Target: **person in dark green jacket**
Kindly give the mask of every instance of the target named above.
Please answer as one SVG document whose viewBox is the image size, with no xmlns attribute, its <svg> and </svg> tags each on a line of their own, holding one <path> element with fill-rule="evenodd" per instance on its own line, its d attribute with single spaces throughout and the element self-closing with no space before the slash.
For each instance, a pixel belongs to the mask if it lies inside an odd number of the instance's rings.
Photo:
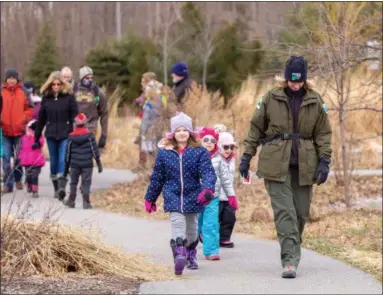
<svg viewBox="0 0 383 295">
<path fill-rule="evenodd" d="M 312 83 L 307 80 L 307 63 L 304 57 L 291 56 L 288 60 L 285 67 L 285 76 L 279 87 L 272 88 L 259 100 L 250 123 L 250 129 L 245 140 L 245 148 L 239 168 L 242 177 L 248 177 L 251 158 L 255 156 L 258 146 L 262 145 L 258 162 L 257 176 L 264 179 L 266 190 L 270 196 L 278 238 L 281 249 L 281 260 L 283 269 L 282 278 L 295 278 L 301 255 L 302 232 L 309 215 L 312 196 L 312 187 L 314 183 L 319 185 L 326 182 L 329 171 L 329 166 L 331 159 L 331 139 L 332 133 L 328 116 L 328 110 L 319 93 L 312 89 Z"/>
</svg>

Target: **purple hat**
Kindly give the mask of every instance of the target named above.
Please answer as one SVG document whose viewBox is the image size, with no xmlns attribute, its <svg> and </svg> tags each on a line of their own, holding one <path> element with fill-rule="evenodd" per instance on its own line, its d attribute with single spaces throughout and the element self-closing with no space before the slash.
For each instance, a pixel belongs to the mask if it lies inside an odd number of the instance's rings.
<svg viewBox="0 0 383 295">
<path fill-rule="evenodd" d="M 174 134 L 178 128 L 183 127 L 190 132 L 190 133 L 193 137 L 198 138 L 198 136 L 197 132 L 193 130 L 192 121 L 191 117 L 187 116 L 185 113 L 181 112 L 177 112 L 176 116 L 174 116 L 171 120 L 171 132 L 166 133 L 166 138 L 171 140 L 174 136 Z"/>
</svg>

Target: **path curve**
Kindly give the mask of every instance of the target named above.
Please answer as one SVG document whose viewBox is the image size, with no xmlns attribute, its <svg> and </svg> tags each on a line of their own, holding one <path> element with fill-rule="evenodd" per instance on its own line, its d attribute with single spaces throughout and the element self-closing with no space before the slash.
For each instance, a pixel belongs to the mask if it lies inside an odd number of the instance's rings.
<svg viewBox="0 0 383 295">
<path fill-rule="evenodd" d="M 259 240 L 236 233 L 233 238 L 236 244 L 235 249 L 222 249 L 221 253 L 222 261 L 210 262 L 203 260 L 199 250 L 199 259 L 200 269 L 196 271 L 187 270 L 181 279 L 159 282 L 153 282 L 142 284 L 140 290 L 141 294 L 259 294 L 274 293 L 286 294 L 291 293 L 314 294 L 382 294 L 382 284 L 373 277 L 344 263 L 324 256 L 309 250 L 303 249 L 301 262 L 298 272 L 298 277 L 294 280 L 287 280 L 280 278 L 279 245 L 274 241 Z M 59 201 L 52 199 L 52 189 L 49 178 L 48 164 L 43 170 L 41 177 L 40 186 L 41 198 L 31 201 L 26 218 L 38 220 L 42 218 L 47 209 L 57 210 L 60 217 L 59 222 L 63 224 L 79 226 L 90 226 L 100 228 L 106 243 L 113 245 L 121 245 L 123 251 L 136 252 L 148 255 L 148 259 L 152 261 L 172 265 L 172 256 L 169 248 L 170 230 L 170 225 L 168 221 L 157 221 L 119 215 L 98 210 L 81 210 L 81 196 L 77 201 L 77 209 L 67 209 Z M 110 169 L 105 169 L 101 175 L 94 171 L 93 190 L 106 188 L 116 183 L 134 180 L 134 174 L 126 170 Z M 18 206 L 23 205 L 28 198 L 24 193 L 17 192 L 11 211 L 15 212 Z M 1 200 L 1 209 L 3 214 L 10 206 L 12 195 L 4 195 Z"/>
</svg>

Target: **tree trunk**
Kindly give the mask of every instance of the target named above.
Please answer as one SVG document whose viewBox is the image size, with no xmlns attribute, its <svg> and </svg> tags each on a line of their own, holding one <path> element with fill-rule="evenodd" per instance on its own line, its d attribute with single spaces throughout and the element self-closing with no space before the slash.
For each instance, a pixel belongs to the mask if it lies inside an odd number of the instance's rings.
<svg viewBox="0 0 383 295">
<path fill-rule="evenodd" d="M 340 138 L 341 146 L 342 158 L 343 174 L 344 196 L 345 201 L 347 208 L 351 207 L 350 183 L 349 181 L 350 177 L 349 173 L 350 173 L 348 166 L 348 154 L 345 131 L 345 115 L 343 106 L 341 106 L 339 114 L 339 122 Z"/>
<path fill-rule="evenodd" d="M 118 40 L 120 40 L 122 36 L 121 29 L 121 2 L 117 1 L 115 3 L 116 12 L 115 10 L 116 31 L 116 36 Z"/>
<path fill-rule="evenodd" d="M 168 79 L 167 75 L 168 69 L 167 70 L 168 58 L 168 28 L 165 28 L 164 33 L 163 44 L 162 49 L 163 47 L 163 72 L 164 78 L 163 76 L 164 81 L 164 85 L 168 86 Z"/>
<path fill-rule="evenodd" d="M 209 59 L 209 57 L 205 56 L 203 60 L 203 66 L 202 81 L 202 85 L 204 90 L 206 89 L 207 73 L 207 67 Z"/>
</svg>

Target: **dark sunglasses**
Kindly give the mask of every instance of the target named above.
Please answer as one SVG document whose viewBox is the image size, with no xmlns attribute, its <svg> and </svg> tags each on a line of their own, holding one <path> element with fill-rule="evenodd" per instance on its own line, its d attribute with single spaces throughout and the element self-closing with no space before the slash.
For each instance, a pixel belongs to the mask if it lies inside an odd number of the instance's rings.
<svg viewBox="0 0 383 295">
<path fill-rule="evenodd" d="M 224 150 L 228 150 L 229 149 L 233 150 L 237 147 L 234 145 L 224 145 L 223 148 Z"/>
<path fill-rule="evenodd" d="M 203 140 L 204 143 L 209 143 L 209 142 L 213 144 L 216 144 L 218 142 L 213 138 L 211 138 L 211 139 L 207 137 L 206 136 Z"/>
</svg>

